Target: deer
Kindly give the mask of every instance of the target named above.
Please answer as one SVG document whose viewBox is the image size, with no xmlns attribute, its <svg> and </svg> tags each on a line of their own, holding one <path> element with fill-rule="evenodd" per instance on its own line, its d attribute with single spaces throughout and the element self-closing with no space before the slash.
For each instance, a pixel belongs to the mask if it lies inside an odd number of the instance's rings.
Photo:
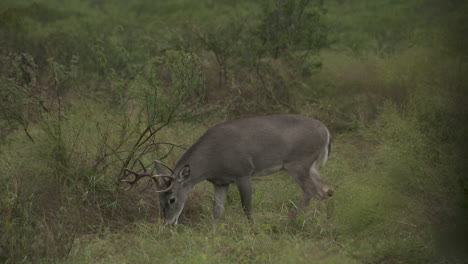
<svg viewBox="0 0 468 264">
<path fill-rule="evenodd" d="M 149 177 L 155 181 L 164 220 L 167 224 L 175 226 L 183 210 L 188 193 L 197 184 L 206 180 L 213 184 L 214 188 L 213 219 L 218 220 L 222 215 L 230 184 L 235 184 L 240 194 L 242 208 L 248 220 L 253 222 L 252 213 L 252 178 L 269 175 L 282 170 L 287 171 L 303 190 L 303 196 L 298 205 L 294 216 L 308 206 L 312 197 L 317 194 L 321 199 L 327 199 L 335 194 L 334 188 L 325 183 L 319 175 L 319 168 L 325 165 L 331 150 L 331 139 L 329 131 L 323 123 L 315 119 L 295 114 L 282 114 L 278 115 L 260 116 L 222 122 L 208 129 L 180 158 L 173 169 L 158 160 L 154 162 L 157 174 L 152 174 L 141 162 L 142 172 L 125 169 L 126 173 L 125 178 L 131 174 L 135 176 L 134 180 L 121 180 L 130 184 L 130 189 L 140 178 Z M 169 174 L 161 165 L 171 172 Z"/>
</svg>

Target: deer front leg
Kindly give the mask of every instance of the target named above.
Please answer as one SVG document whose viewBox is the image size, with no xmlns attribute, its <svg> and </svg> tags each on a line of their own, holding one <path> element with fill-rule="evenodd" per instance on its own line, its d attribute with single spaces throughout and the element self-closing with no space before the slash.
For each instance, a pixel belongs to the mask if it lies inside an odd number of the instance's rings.
<svg viewBox="0 0 468 264">
<path fill-rule="evenodd" d="M 214 197 L 213 216 L 214 220 L 218 220 L 221 216 L 223 212 L 224 206 L 228 192 L 229 188 L 229 187 L 228 183 L 227 185 L 214 185 Z"/>
<path fill-rule="evenodd" d="M 252 221 L 252 191 L 251 182 L 250 177 L 242 177 L 236 182 L 240 195 L 243 209 L 249 221 Z"/>
</svg>

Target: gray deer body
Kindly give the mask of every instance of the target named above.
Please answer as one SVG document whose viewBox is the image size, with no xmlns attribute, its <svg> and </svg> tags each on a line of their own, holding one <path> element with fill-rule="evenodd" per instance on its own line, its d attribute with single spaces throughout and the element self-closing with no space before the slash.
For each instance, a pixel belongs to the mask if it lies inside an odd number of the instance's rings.
<svg viewBox="0 0 468 264">
<path fill-rule="evenodd" d="M 318 166 L 325 164 L 330 150 L 330 135 L 327 128 L 318 120 L 298 115 L 272 115 L 230 121 L 218 124 L 211 128 L 190 148 L 183 155 L 177 163 L 171 176 L 175 182 L 171 190 L 167 192 L 160 193 L 160 202 L 163 209 L 165 220 L 170 224 L 176 224 L 181 213 L 188 193 L 196 183 L 206 180 L 210 181 L 214 186 L 214 202 L 213 215 L 216 220 L 221 216 L 230 184 L 236 184 L 240 193 L 243 210 L 251 221 L 251 206 L 252 192 L 251 181 L 252 177 L 266 175 L 282 170 L 287 170 L 301 187 L 304 193 L 303 198 L 299 205 L 298 211 L 307 206 L 313 195 L 318 194 L 323 200 L 334 194 L 334 190 L 323 182 L 318 173 Z M 162 173 L 161 168 L 157 165 L 158 172 Z"/>
</svg>

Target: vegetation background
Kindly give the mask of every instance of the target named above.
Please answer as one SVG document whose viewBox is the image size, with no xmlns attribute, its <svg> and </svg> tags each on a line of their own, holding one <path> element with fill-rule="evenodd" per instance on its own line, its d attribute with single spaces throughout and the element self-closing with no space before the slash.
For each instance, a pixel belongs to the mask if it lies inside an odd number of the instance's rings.
<svg viewBox="0 0 468 264">
<path fill-rule="evenodd" d="M 108 0 L 1 0 L 0 5 L 0 187 L 0 262 L 8 263 L 462 263 L 466 261 L 467 216 L 468 70 L 468 6 L 466 1 L 448 0 L 179 0 L 163 1 L 141 0 L 112 1 Z M 199 184 L 190 195 L 178 227 L 170 229 L 160 221 L 157 196 L 150 185 L 142 184 L 127 193 L 119 181 L 124 167 L 132 167 L 139 157 L 146 163 L 157 158 L 171 165 L 210 126 L 223 120 L 272 113 L 299 113 L 322 120 L 330 129 L 334 137 L 332 154 L 321 175 L 338 190 L 334 199 L 315 202 L 294 220 L 288 218 L 301 196 L 300 188 L 283 172 L 254 183 L 254 224 L 249 225 L 243 214 L 235 187 L 231 189 L 223 219 L 217 223 L 211 220 L 212 188 L 208 183 Z"/>
</svg>

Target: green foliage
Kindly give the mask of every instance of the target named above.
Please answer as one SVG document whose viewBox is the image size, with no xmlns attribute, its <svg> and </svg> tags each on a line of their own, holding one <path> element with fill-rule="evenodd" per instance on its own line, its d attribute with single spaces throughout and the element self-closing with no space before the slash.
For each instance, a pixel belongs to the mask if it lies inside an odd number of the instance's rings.
<svg viewBox="0 0 468 264">
<path fill-rule="evenodd" d="M 432 15 L 439 4 L 438 1 L 432 1 L 430 5 L 425 1 L 416 0 L 410 1 L 400 1 L 384 0 L 379 2 L 373 1 L 358 1 L 353 3 L 344 1 L 330 1 L 329 6 L 335 12 L 330 12 L 326 20 L 332 29 L 330 36 L 336 46 L 355 55 L 360 56 L 370 53 L 375 53 L 384 56 L 393 55 L 398 51 L 405 48 L 410 47 L 424 34 L 428 27 L 424 27 L 424 23 L 435 23 L 434 18 L 428 20 L 428 16 Z"/>
<path fill-rule="evenodd" d="M 150 69 L 149 85 L 142 89 L 143 95 L 139 97 L 143 100 L 144 109 L 147 109 L 146 118 L 151 125 L 161 122 L 170 122 L 174 119 L 181 120 L 190 120 L 200 112 L 200 107 L 203 102 L 204 88 L 204 77 L 198 57 L 194 54 L 181 51 L 167 51 L 163 57 L 157 58 L 153 65 L 154 69 Z"/>
<path fill-rule="evenodd" d="M 320 19 L 323 13 L 318 7 L 310 8 L 310 1 L 279 0 L 272 3 L 267 2 L 263 8 L 263 17 L 260 24 L 258 32 L 263 48 L 264 52 L 276 59 L 284 53 L 288 53 L 296 51 L 305 51 L 306 54 L 312 50 L 318 50 L 326 44 L 326 27 L 321 23 Z"/>
<path fill-rule="evenodd" d="M 2 126 L 2 136 L 0 140 L 5 139 L 2 138 L 16 129 L 21 128 L 28 134 L 29 118 L 32 113 L 31 105 L 33 104 L 35 95 L 37 92 L 37 66 L 31 56 L 27 54 L 16 54 L 14 55 L 0 57 L 0 68 L 3 74 L 0 75 L 0 96 L 1 104 L 0 109 L 1 115 L 0 123 Z"/>
</svg>

